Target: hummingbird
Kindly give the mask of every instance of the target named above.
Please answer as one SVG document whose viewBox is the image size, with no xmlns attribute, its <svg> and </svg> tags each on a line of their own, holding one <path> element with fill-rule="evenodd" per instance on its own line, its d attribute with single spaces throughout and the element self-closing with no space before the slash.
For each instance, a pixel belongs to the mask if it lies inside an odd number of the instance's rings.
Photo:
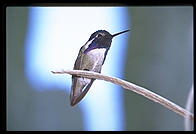
<svg viewBox="0 0 196 134">
<path fill-rule="evenodd" d="M 127 30 L 111 35 L 108 31 L 104 30 L 98 30 L 92 34 L 87 42 L 80 48 L 79 53 L 75 62 L 73 70 L 78 70 L 92 71 L 96 72 L 101 73 L 102 65 L 103 65 L 106 58 L 106 56 L 111 45 L 113 37 L 129 31 L 131 30 Z M 73 106 L 80 102 L 89 90 L 95 80 L 96 79 L 83 78 L 85 77 L 77 76 L 73 76 L 72 74 L 72 83 L 70 97 L 70 105 Z"/>
</svg>

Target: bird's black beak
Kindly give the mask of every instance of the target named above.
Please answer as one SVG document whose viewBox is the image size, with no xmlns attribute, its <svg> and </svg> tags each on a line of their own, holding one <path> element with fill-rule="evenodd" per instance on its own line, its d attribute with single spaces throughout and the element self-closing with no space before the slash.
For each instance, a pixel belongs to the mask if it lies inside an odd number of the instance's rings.
<svg viewBox="0 0 196 134">
<path fill-rule="evenodd" d="M 112 38 L 120 34 L 130 31 L 131 30 L 127 30 L 120 32 L 113 35 L 112 34 Z"/>
</svg>

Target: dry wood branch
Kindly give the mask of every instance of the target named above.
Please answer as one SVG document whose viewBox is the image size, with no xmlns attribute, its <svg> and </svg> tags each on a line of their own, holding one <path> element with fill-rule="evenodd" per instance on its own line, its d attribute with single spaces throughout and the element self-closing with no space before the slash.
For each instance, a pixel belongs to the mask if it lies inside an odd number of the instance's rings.
<svg viewBox="0 0 196 134">
<path fill-rule="evenodd" d="M 67 73 L 67 74 L 80 76 L 88 78 L 93 78 L 101 80 L 109 81 L 110 82 L 121 86 L 126 89 L 130 90 L 139 94 L 145 97 L 146 97 L 151 100 L 158 103 L 171 110 L 186 118 L 191 118 L 189 119 L 194 120 L 194 115 L 188 111 L 184 109 L 170 101 L 142 87 L 138 86 L 134 84 L 121 79 L 109 76 L 104 75 L 99 73 L 91 72 L 93 71 L 74 70 L 63 70 L 65 71 L 56 72 L 52 71 L 52 73 L 57 74 L 63 74 Z"/>
<path fill-rule="evenodd" d="M 194 88 L 193 84 L 189 92 L 187 99 L 186 106 L 186 110 L 189 111 L 193 110 L 193 105 L 194 101 L 193 103 L 194 95 L 194 89 L 192 88 Z M 192 121 L 191 122 L 189 118 L 185 118 L 184 123 L 185 127 L 185 131 L 190 131 L 194 128 L 191 126 L 193 126 L 193 122 Z"/>
</svg>

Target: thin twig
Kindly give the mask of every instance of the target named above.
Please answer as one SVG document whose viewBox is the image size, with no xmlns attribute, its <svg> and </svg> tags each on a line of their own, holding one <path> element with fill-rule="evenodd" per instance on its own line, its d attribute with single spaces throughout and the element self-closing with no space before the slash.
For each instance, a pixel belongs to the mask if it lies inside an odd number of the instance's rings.
<svg viewBox="0 0 196 134">
<path fill-rule="evenodd" d="M 193 84 L 189 92 L 187 99 L 186 106 L 185 107 L 187 111 L 191 111 L 193 108 L 193 103 L 194 95 Z M 189 118 L 185 118 L 184 123 L 185 127 L 185 131 L 191 131 L 192 127 L 193 129 L 192 124 L 193 122 L 190 121 Z"/>
<path fill-rule="evenodd" d="M 109 76 L 108 76 L 98 73 L 90 71 L 76 70 L 63 70 L 65 71 L 56 72 L 52 71 L 52 73 L 57 74 L 63 74 L 67 73 L 67 74 L 80 76 L 88 78 L 94 78 L 96 79 L 108 81 L 121 86 L 126 89 L 130 90 L 139 94 L 145 97 L 146 97 L 151 100 L 158 103 L 171 110 L 186 118 L 191 118 L 189 119 L 194 120 L 194 115 L 188 111 L 179 106 L 168 100 L 142 87 L 138 86 L 134 84 L 121 79 Z"/>
</svg>

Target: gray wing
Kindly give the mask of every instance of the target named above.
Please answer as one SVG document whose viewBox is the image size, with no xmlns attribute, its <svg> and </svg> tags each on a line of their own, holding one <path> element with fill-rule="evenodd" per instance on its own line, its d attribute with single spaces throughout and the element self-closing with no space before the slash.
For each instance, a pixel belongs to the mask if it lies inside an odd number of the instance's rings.
<svg viewBox="0 0 196 134">
<path fill-rule="evenodd" d="M 73 106 L 80 102 L 89 90 L 93 83 L 95 79 L 91 79 L 83 78 L 77 76 L 73 76 L 72 74 L 72 84 L 70 98 L 70 103 L 71 101 L 70 105 Z M 83 59 L 84 55 L 83 51 L 84 53 L 84 45 L 80 50 L 77 58 L 74 65 L 74 70 L 82 70 L 82 64 L 81 66 Z M 87 81 L 89 80 L 89 82 L 85 83 Z M 85 82 L 83 82 L 84 80 Z"/>
</svg>

